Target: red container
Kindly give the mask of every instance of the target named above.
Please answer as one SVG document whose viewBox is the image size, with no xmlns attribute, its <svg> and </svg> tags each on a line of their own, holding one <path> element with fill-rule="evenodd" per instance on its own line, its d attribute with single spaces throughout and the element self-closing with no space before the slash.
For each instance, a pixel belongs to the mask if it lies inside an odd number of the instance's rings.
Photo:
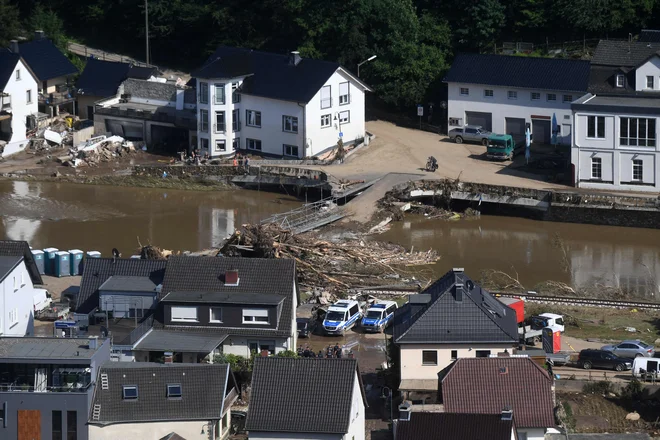
<svg viewBox="0 0 660 440">
<path fill-rule="evenodd" d="M 519 324 L 523 322 L 525 318 L 524 313 L 524 301 L 519 298 L 504 298 L 500 297 L 499 300 L 504 304 L 515 311 L 517 323 Z"/>
</svg>

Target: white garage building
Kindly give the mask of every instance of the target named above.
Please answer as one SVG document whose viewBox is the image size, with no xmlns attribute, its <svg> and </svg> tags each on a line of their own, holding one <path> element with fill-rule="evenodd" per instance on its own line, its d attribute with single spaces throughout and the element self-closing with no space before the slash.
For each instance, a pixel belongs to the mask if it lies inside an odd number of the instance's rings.
<svg viewBox="0 0 660 440">
<path fill-rule="evenodd" d="M 493 132 L 511 134 L 517 142 L 524 142 L 525 127 L 531 128 L 534 143 L 550 143 L 552 115 L 556 115 L 559 130 L 558 139 L 563 144 L 571 145 L 572 119 L 571 102 L 586 94 L 588 87 L 590 65 L 589 61 L 482 54 L 458 54 L 444 80 L 448 85 L 448 129 L 468 125 L 479 125 Z"/>
</svg>

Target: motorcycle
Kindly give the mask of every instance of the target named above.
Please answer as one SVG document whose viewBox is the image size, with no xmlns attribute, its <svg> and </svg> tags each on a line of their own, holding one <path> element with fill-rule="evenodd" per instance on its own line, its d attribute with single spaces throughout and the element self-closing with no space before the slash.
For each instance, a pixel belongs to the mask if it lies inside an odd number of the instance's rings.
<svg viewBox="0 0 660 440">
<path fill-rule="evenodd" d="M 437 160 L 432 156 L 430 156 L 427 161 L 425 170 L 431 172 L 435 172 L 438 168 Z"/>
</svg>

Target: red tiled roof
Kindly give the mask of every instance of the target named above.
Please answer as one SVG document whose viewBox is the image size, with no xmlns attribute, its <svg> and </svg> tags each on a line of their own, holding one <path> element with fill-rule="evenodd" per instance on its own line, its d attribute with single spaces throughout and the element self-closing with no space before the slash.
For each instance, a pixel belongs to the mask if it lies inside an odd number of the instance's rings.
<svg viewBox="0 0 660 440">
<path fill-rule="evenodd" d="M 513 411 L 517 427 L 522 428 L 544 427 L 555 427 L 552 382 L 547 372 L 528 357 L 514 358 L 507 358 L 465 358 L 457 360 L 442 381 L 442 397 L 446 412 L 460 413 L 498 414 L 508 405 Z"/>
</svg>

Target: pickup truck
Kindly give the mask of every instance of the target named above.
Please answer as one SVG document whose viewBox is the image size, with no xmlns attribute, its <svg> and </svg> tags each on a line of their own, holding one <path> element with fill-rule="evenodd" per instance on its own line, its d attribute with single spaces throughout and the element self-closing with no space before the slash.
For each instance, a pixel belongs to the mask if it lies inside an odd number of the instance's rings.
<svg viewBox="0 0 660 440">
<path fill-rule="evenodd" d="M 448 134 L 449 138 L 458 144 L 465 142 L 474 142 L 479 143 L 485 146 L 487 145 L 491 132 L 479 126 L 471 125 L 467 125 L 463 127 L 450 130 Z"/>
<path fill-rule="evenodd" d="M 559 329 L 560 332 L 564 333 L 564 323 L 563 316 L 550 313 L 545 313 L 535 316 L 534 316 L 527 321 L 518 326 L 519 338 L 529 345 L 541 339 L 542 332 L 544 328 L 554 326 Z"/>
</svg>

